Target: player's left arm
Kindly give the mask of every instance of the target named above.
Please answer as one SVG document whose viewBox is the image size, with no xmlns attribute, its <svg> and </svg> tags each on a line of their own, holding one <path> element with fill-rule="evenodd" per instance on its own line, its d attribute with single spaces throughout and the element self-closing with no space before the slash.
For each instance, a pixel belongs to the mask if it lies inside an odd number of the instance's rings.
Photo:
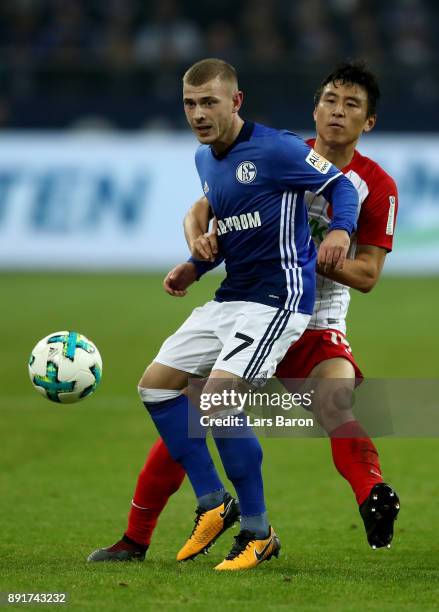
<svg viewBox="0 0 439 612">
<path fill-rule="evenodd" d="M 375 172 L 375 176 L 371 182 L 373 188 L 363 203 L 358 221 L 357 232 L 357 244 L 355 258 L 351 260 L 347 259 L 342 270 L 325 271 L 324 266 L 318 266 L 318 272 L 324 276 L 365 293 L 371 291 L 379 279 L 382 271 L 386 255 L 392 250 L 395 225 L 398 207 L 398 200 L 396 184 L 391 177 L 378 167 Z"/>
<path fill-rule="evenodd" d="M 352 183 L 344 176 L 342 172 L 326 159 L 308 146 L 303 140 L 290 132 L 280 134 L 277 148 L 270 157 L 271 162 L 280 180 L 282 187 L 292 191 L 298 189 L 311 191 L 318 195 L 322 194 L 326 200 L 332 202 L 333 212 L 333 217 L 325 240 L 321 243 L 318 254 L 318 262 L 326 270 L 337 270 L 343 267 L 350 244 L 350 236 L 356 227 L 358 204 L 358 194 Z"/>
<path fill-rule="evenodd" d="M 322 267 L 324 271 L 341 271 L 345 264 L 350 244 L 350 236 L 356 225 L 356 220 L 358 205 L 358 194 L 350 180 L 341 173 L 337 173 L 333 178 L 321 191 L 327 201 L 331 202 L 333 210 L 333 216 L 329 226 L 327 235 L 320 245 L 317 259 L 318 265 Z"/>
<path fill-rule="evenodd" d="M 387 253 L 386 249 L 377 246 L 369 245 L 357 245 L 355 259 L 346 259 L 342 270 L 332 271 L 325 272 L 323 266 L 318 265 L 317 270 L 320 274 L 330 279 L 358 290 L 364 293 L 370 292 L 379 280 Z"/>
</svg>

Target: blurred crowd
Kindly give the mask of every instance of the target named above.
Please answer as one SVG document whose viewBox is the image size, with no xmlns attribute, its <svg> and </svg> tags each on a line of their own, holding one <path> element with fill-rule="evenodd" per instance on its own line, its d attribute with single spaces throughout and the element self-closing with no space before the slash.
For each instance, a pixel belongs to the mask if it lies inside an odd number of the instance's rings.
<svg viewBox="0 0 439 612">
<path fill-rule="evenodd" d="M 299 123 L 305 122 L 313 88 L 329 68 L 344 58 L 365 58 L 381 78 L 388 105 L 405 128 L 404 117 L 408 100 L 420 105 L 419 117 L 413 117 L 415 129 L 427 129 L 439 101 L 439 9 L 436 0 L 279 0 L 144 0 L 2 0 L 0 6 L 0 125 L 16 127 L 66 127 L 88 119 L 117 127 L 181 127 L 180 79 L 185 67 L 200 58 L 210 56 L 221 57 L 236 65 L 249 96 L 254 116 L 277 124 L 284 114 L 294 113 Z M 391 124 L 388 129 L 400 129 Z"/>
</svg>

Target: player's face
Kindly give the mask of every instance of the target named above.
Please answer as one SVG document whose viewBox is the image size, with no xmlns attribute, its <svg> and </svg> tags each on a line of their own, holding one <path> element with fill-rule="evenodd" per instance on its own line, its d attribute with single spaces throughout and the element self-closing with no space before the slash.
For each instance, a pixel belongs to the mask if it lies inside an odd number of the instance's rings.
<svg viewBox="0 0 439 612">
<path fill-rule="evenodd" d="M 231 84 L 217 77 L 200 86 L 195 86 L 184 83 L 183 90 L 183 101 L 186 118 L 198 140 L 203 144 L 227 143 L 228 137 L 232 130 L 235 117 L 242 103 L 242 92 L 233 89 Z"/>
<path fill-rule="evenodd" d="M 363 131 L 369 131 L 375 126 L 376 116 L 367 116 L 368 104 L 367 91 L 361 86 L 354 84 L 343 84 L 339 82 L 334 83 L 330 82 L 325 86 L 319 101 L 314 111 L 314 118 L 318 135 L 325 143 L 331 146 L 346 146 L 358 140 Z"/>
</svg>

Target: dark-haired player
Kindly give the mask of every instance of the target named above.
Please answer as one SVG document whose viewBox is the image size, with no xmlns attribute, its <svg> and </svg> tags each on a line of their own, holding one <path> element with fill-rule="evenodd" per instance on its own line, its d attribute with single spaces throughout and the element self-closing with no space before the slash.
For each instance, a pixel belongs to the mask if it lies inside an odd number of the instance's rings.
<svg viewBox="0 0 439 612">
<path fill-rule="evenodd" d="M 376 107 L 379 91 L 374 77 L 361 64 L 345 64 L 329 75 L 316 92 L 314 115 L 318 137 L 310 143 L 316 151 L 341 168 L 354 184 L 359 194 L 360 202 L 356 243 L 351 249 L 352 259 L 346 260 L 342 271 L 329 273 L 320 268 L 317 280 L 317 300 L 309 326 L 300 340 L 292 346 L 278 368 L 277 375 L 284 378 L 301 378 L 309 376 L 324 378 L 345 378 L 354 386 L 356 377 L 361 379 L 361 373 L 356 364 L 345 336 L 345 322 L 349 301 L 349 286 L 364 292 L 370 291 L 378 280 L 387 251 L 391 251 L 397 204 L 397 196 L 395 183 L 378 165 L 355 150 L 359 137 L 373 128 L 376 121 Z M 389 546 L 393 533 L 393 523 L 398 510 L 398 498 L 392 489 L 383 482 L 377 452 L 373 444 L 349 410 L 340 411 L 336 405 L 322 402 L 317 417 L 330 436 L 334 462 L 338 470 L 350 483 L 355 493 L 371 547 Z M 97 550 L 92 560 L 120 560 L 143 557 L 158 517 L 168 498 L 178 487 L 184 476 L 184 470 L 172 460 L 163 443 L 159 440 L 152 449 L 138 480 L 127 531 L 122 540 L 110 548 Z M 204 232 L 207 226 L 207 202 L 200 201 L 193 208 L 187 219 L 186 227 L 193 253 L 202 259 L 213 259 L 216 254 L 216 237 Z M 165 279 L 165 289 L 172 295 L 184 295 L 188 286 L 211 265 L 202 263 L 185 263 L 176 267 Z M 319 244 L 326 233 L 331 217 L 330 205 L 324 197 L 308 193 L 306 197 L 314 241 Z"/>
<path fill-rule="evenodd" d="M 377 163 L 359 153 L 355 148 L 362 133 L 372 130 L 376 122 L 376 107 L 380 92 L 375 77 L 360 63 L 349 63 L 341 66 L 326 78 L 316 92 L 314 115 L 318 137 L 308 143 L 343 171 L 357 189 L 360 203 L 356 235 L 351 242 L 351 251 L 342 271 L 328 272 L 318 269 L 316 301 L 312 318 L 304 335 L 288 352 L 275 374 L 282 378 L 300 378 L 309 376 L 321 379 L 350 379 L 352 387 L 362 377 L 345 336 L 350 287 L 367 293 L 374 287 L 380 276 L 386 255 L 392 247 L 397 208 L 397 189 L 394 181 Z M 320 402 L 317 418 L 330 437 L 334 464 L 353 489 L 364 522 L 369 543 L 374 548 L 390 546 L 393 535 L 393 524 L 399 510 L 399 499 L 391 487 L 383 482 L 377 450 L 367 434 L 356 420 L 351 410 L 341 409 L 332 401 Z M 307 198 L 308 209 L 314 242 L 318 245 L 325 234 L 331 215 L 330 205 L 322 198 L 309 194 Z"/>
</svg>

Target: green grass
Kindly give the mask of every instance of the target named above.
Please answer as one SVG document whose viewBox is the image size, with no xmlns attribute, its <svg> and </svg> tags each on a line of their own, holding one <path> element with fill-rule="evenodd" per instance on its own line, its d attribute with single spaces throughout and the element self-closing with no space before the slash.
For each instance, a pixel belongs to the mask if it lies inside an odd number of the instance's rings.
<svg viewBox="0 0 439 612">
<path fill-rule="evenodd" d="M 166 507 L 145 564 L 87 565 L 84 559 L 93 548 L 112 543 L 124 530 L 135 479 L 155 434 L 136 394 L 137 379 L 164 339 L 194 307 L 208 299 L 218 279 L 203 279 L 185 299 L 173 299 L 161 292 L 159 276 L 115 275 L 1 274 L 2 300 L 0 327 L 1 398 L 0 511 L 2 530 L 0 549 L 0 591 L 68 591 L 71 610 L 245 610 L 430 610 L 437 608 L 439 553 L 437 548 L 438 514 L 437 453 L 439 446 L 437 439 L 382 439 L 377 441 L 386 478 L 397 486 L 403 505 L 392 550 L 369 550 L 351 491 L 332 466 L 327 439 L 262 440 L 265 450 L 264 470 L 270 517 L 283 542 L 281 558 L 261 565 L 257 570 L 237 575 L 214 574 L 212 567 L 230 549 L 231 535 L 224 536 L 206 557 L 180 566 L 173 558 L 190 530 L 195 502 L 187 482 Z M 397 279 L 385 278 L 370 296 L 354 295 L 349 337 L 355 354 L 369 377 L 439 377 L 439 367 L 436 353 L 439 331 L 434 325 L 439 295 L 439 278 Z M 77 329 L 97 342 L 104 359 L 104 377 L 97 395 L 78 405 L 60 406 L 43 401 L 31 388 L 25 366 L 33 344 L 47 333 L 69 328 Z"/>
</svg>

